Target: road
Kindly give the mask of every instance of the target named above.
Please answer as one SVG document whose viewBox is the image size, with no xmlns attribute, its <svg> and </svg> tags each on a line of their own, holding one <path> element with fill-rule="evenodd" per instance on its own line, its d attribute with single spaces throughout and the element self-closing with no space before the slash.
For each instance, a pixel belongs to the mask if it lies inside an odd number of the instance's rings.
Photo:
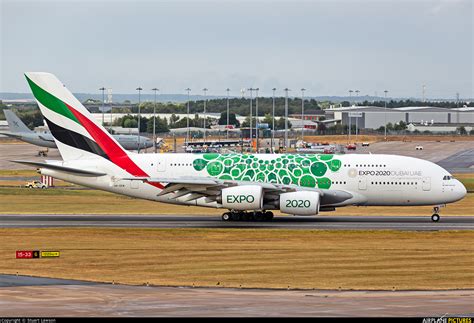
<svg viewBox="0 0 474 323">
<path fill-rule="evenodd" d="M 423 217 L 411 216 L 340 216 L 306 217 L 277 216 L 270 222 L 224 222 L 217 216 L 167 215 L 18 215 L 13 214 L 9 215 L 0 215 L 0 228 L 31 228 L 54 227 L 118 227 L 141 228 L 262 228 L 285 229 L 314 229 L 337 230 L 387 230 L 420 231 L 461 230 L 474 230 L 474 217 L 468 216 L 457 217 L 453 216 L 441 217 L 440 222 L 436 223 L 431 222 L 430 216 Z"/>
</svg>

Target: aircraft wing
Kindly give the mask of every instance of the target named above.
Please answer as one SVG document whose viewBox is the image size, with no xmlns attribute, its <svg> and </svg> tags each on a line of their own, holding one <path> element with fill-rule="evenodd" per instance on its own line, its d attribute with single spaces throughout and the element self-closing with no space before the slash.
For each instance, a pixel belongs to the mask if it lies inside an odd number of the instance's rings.
<svg viewBox="0 0 474 323">
<path fill-rule="evenodd" d="M 80 169 L 69 167 L 64 166 L 56 164 L 30 161 L 16 160 L 12 160 L 11 162 L 19 163 L 22 164 L 39 168 L 44 168 L 63 172 L 70 173 L 74 175 L 81 176 L 86 176 L 95 177 L 107 175 L 108 174 L 99 172 Z"/>
<path fill-rule="evenodd" d="M 121 178 L 124 180 L 139 180 L 145 182 L 153 182 L 166 183 L 165 187 L 159 194 L 159 196 L 168 195 L 172 199 L 176 199 L 186 195 L 190 195 L 184 201 L 191 201 L 205 196 L 209 201 L 216 200 L 221 195 L 221 191 L 226 188 L 235 186 L 254 185 L 262 186 L 265 195 L 265 199 L 270 201 L 279 199 L 279 194 L 282 193 L 300 191 L 314 191 L 319 193 L 321 198 L 321 205 L 328 205 L 341 203 L 354 197 L 352 193 L 342 190 L 324 190 L 317 188 L 311 188 L 294 185 L 277 184 L 245 181 L 223 180 L 206 177 L 188 177 L 166 178 L 136 177 L 131 178 Z"/>
</svg>

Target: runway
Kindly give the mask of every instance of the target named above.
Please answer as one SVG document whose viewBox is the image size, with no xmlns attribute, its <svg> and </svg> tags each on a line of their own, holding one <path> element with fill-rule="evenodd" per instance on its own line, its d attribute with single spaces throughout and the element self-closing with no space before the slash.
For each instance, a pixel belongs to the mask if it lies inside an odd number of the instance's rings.
<svg viewBox="0 0 474 323">
<path fill-rule="evenodd" d="M 441 217 L 440 222 L 435 223 L 431 221 L 430 216 L 423 217 L 413 216 L 339 216 L 306 217 L 276 216 L 271 222 L 223 222 L 219 216 L 165 215 L 33 215 L 20 215 L 11 214 L 7 215 L 0 215 L 0 228 L 40 228 L 63 227 L 103 227 L 156 228 L 258 228 L 285 229 L 358 230 L 387 230 L 420 231 L 463 230 L 474 230 L 474 217 L 468 216 L 457 217 L 453 216 Z"/>
</svg>

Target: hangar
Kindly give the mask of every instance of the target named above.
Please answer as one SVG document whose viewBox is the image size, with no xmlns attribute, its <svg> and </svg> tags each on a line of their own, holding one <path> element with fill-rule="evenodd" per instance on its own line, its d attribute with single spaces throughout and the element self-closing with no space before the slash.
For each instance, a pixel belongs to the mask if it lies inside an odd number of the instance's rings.
<svg viewBox="0 0 474 323">
<path fill-rule="evenodd" d="M 465 108 L 451 109 L 435 107 L 411 107 L 395 108 L 391 109 L 387 108 L 371 106 L 351 106 L 353 107 L 326 109 L 326 118 L 342 123 L 344 125 L 357 124 L 360 129 L 376 129 L 382 127 L 389 122 L 393 124 L 398 123 L 402 121 L 408 124 L 428 126 L 438 124 L 449 125 L 455 128 L 460 125 L 467 126 L 474 126 L 474 110 Z"/>
</svg>

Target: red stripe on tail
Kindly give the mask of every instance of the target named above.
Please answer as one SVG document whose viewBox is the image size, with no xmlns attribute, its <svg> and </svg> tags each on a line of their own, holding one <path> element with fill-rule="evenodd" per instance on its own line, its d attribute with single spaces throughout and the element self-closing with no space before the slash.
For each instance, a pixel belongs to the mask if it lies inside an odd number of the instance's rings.
<svg viewBox="0 0 474 323">
<path fill-rule="evenodd" d="M 72 107 L 65 103 L 69 109 L 89 133 L 95 141 L 107 155 L 112 162 L 134 176 L 141 177 L 148 177 L 150 176 L 146 173 L 133 162 L 123 148 L 115 142 L 112 138 L 93 122 Z M 160 183 L 148 182 L 151 185 L 161 189 L 164 187 Z"/>
</svg>

